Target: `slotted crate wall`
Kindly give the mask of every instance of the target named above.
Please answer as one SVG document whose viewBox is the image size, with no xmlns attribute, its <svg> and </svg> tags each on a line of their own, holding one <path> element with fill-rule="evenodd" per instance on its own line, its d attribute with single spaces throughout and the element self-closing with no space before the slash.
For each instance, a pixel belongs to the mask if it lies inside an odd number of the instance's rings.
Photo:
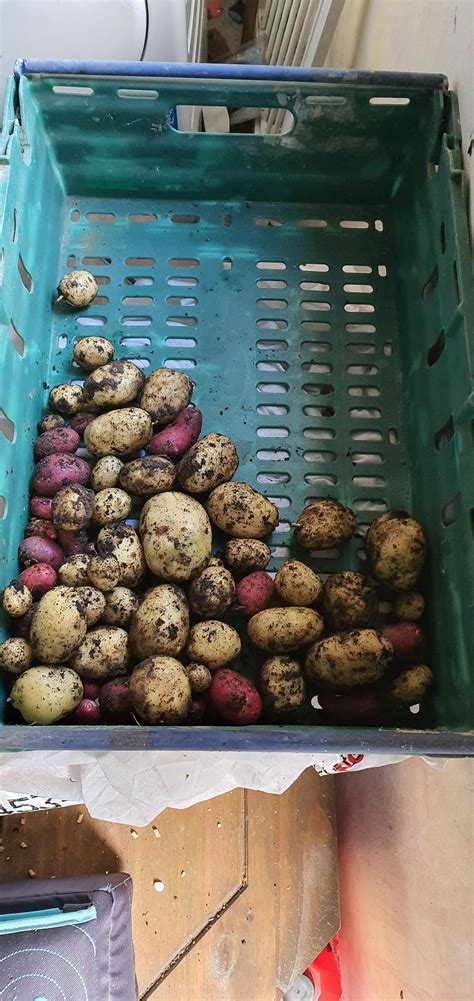
<svg viewBox="0 0 474 1001">
<path fill-rule="evenodd" d="M 363 534 L 374 515 L 392 507 L 411 509 L 427 528 L 431 553 L 425 583 L 429 600 L 436 695 L 422 716 L 402 719 L 413 733 L 309 727 L 230 729 L 79 728 L 57 727 L 28 731 L 28 746 L 251 746 L 340 747 L 421 748 L 456 745 L 444 730 L 471 726 L 472 661 L 466 617 L 472 603 L 470 556 L 469 497 L 472 481 L 467 462 L 470 435 L 468 357 L 466 351 L 466 235 L 456 125 L 451 116 L 452 100 L 435 81 L 395 85 L 373 81 L 318 83 L 89 78 L 85 80 L 35 75 L 20 80 L 21 117 L 8 148 L 10 177 L 4 207 L 3 359 L 10 376 L 2 388 L 3 473 L 3 550 L 6 580 L 17 571 L 16 549 L 27 516 L 32 434 L 52 384 L 82 377 L 70 361 L 73 339 L 92 332 L 114 340 L 117 355 L 135 361 L 145 372 L 162 365 L 185 370 L 196 383 L 194 399 L 204 412 L 204 431 L 218 430 L 235 440 L 241 460 L 237 476 L 265 492 L 279 507 L 281 523 L 271 539 L 273 568 L 296 551 L 290 526 L 309 499 L 331 495 L 356 509 L 359 531 L 342 552 L 311 553 L 312 566 L 323 574 L 342 568 L 364 569 Z M 287 137 L 188 135 L 175 131 L 170 110 L 177 104 L 197 103 L 282 107 L 294 115 L 295 127 Z M 93 271 L 100 287 L 95 302 L 79 314 L 54 303 L 56 282 L 65 271 L 78 266 Z M 21 747 L 26 729 L 8 727 L 5 741 Z M 445 616 L 455 624 L 448 636 Z M 306 722 L 319 722 L 311 710 Z"/>
</svg>

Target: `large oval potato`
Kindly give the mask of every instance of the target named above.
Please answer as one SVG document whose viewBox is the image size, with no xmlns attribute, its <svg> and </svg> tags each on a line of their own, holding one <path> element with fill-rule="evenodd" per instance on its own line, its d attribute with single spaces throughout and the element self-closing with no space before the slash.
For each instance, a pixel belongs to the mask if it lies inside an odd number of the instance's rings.
<svg viewBox="0 0 474 1001">
<path fill-rule="evenodd" d="M 235 596 L 235 587 L 233 578 L 229 571 L 221 566 L 207 566 L 198 577 L 193 580 L 189 589 L 189 601 L 191 610 L 196 617 L 202 619 L 212 619 L 221 618 L 231 606 Z"/>
<path fill-rule="evenodd" d="M 133 614 L 130 627 L 130 640 L 133 652 L 136 656 L 144 659 L 156 655 L 177 656 L 185 646 L 189 630 L 189 612 L 185 594 L 179 587 L 169 584 L 161 584 L 147 591 L 139 607 Z"/>
<path fill-rule="evenodd" d="M 353 535 L 356 525 L 356 519 L 352 510 L 346 507 L 337 500 L 326 498 L 314 502 L 305 507 L 298 518 L 295 527 L 295 534 L 298 544 L 306 549 L 324 550 L 339 546 Z"/>
<path fill-rule="evenodd" d="M 146 445 L 152 435 L 152 425 L 150 415 L 144 410 L 137 407 L 124 407 L 123 409 L 107 412 L 98 416 L 87 425 L 84 432 L 84 443 L 90 454 L 100 457 L 111 455 L 119 456 L 131 454 Z"/>
<path fill-rule="evenodd" d="M 204 493 L 231 479 L 238 467 L 239 461 L 236 449 L 232 441 L 226 436 L 214 433 L 210 433 L 197 441 L 188 451 L 179 462 L 177 469 L 177 478 L 183 490 L 192 494 Z"/>
<path fill-rule="evenodd" d="M 213 671 L 228 664 L 238 656 L 241 650 L 241 642 L 237 631 L 232 627 L 218 620 L 207 620 L 196 624 L 191 628 L 186 647 L 186 653 L 190 662 L 202 664 Z"/>
<path fill-rule="evenodd" d="M 152 455 L 138 458 L 124 465 L 120 472 L 119 481 L 122 488 L 131 494 L 144 497 L 150 497 L 156 494 L 168 491 L 172 488 L 176 473 L 174 463 L 166 457 Z"/>
<path fill-rule="evenodd" d="M 162 426 L 171 423 L 181 410 L 189 404 L 192 395 L 193 387 L 192 381 L 183 373 L 172 369 L 162 368 L 154 371 L 146 378 L 139 402 L 139 406 L 150 414 L 153 423 Z"/>
<path fill-rule="evenodd" d="M 164 656 L 154 656 L 144 660 L 135 667 L 130 678 L 129 689 L 130 700 L 135 711 L 145 722 L 152 725 L 161 724 L 171 725 L 180 723 L 186 718 L 191 702 L 191 687 L 183 666 L 175 658 Z"/>
<path fill-rule="evenodd" d="M 113 361 L 94 370 L 84 382 L 83 395 L 86 404 L 92 404 L 95 409 L 120 407 L 135 400 L 144 385 L 145 380 L 142 372 L 136 365 L 127 361 Z"/>
<path fill-rule="evenodd" d="M 278 523 L 278 510 L 275 505 L 264 496 L 245 483 L 232 481 L 224 483 L 214 489 L 208 498 L 206 505 L 208 514 L 212 522 L 220 529 L 228 535 L 234 538 L 260 538 L 271 533 Z"/>
<path fill-rule="evenodd" d="M 164 492 L 149 499 L 143 507 L 140 519 L 140 531 L 145 559 L 150 570 L 159 577 L 167 581 L 182 581 L 189 580 L 204 568 L 211 553 L 212 534 L 210 522 L 205 510 L 195 499 L 176 492 Z"/>
<path fill-rule="evenodd" d="M 345 689 L 377 682 L 383 675 L 393 659 L 393 646 L 381 633 L 373 629 L 357 629 L 351 631 L 334 634 L 316 642 L 307 652 L 305 663 L 305 670 L 308 678 L 315 685 L 320 684 Z"/>
<path fill-rule="evenodd" d="M 97 538 L 97 548 L 100 556 L 106 556 L 112 555 L 117 559 L 120 569 L 120 576 L 118 584 L 129 587 L 133 587 L 137 585 L 146 570 L 146 565 L 142 546 L 138 535 L 131 526 L 124 524 L 113 524 L 102 527 Z"/>
<path fill-rule="evenodd" d="M 123 628 L 103 626 L 91 630 L 80 645 L 69 659 L 70 666 L 78 673 L 79 677 L 101 679 L 125 672 L 129 657 L 128 634 Z"/>
<path fill-rule="evenodd" d="M 52 724 L 74 710 L 81 700 L 83 693 L 83 686 L 81 680 L 75 671 L 67 667 L 52 667 L 45 665 L 40 665 L 29 669 L 18 677 L 11 691 L 11 701 L 13 705 L 21 714 L 26 722 L 42 725 Z"/>
<path fill-rule="evenodd" d="M 373 521 L 366 535 L 366 548 L 373 575 L 378 582 L 395 591 L 406 591 L 414 588 L 423 565 L 426 553 L 426 541 L 422 527 L 416 520 L 401 512 L 387 512 Z"/>
<path fill-rule="evenodd" d="M 74 588 L 63 586 L 56 586 L 41 597 L 30 627 L 30 641 L 36 658 L 43 664 L 63 664 L 85 637 L 87 628 L 83 600 Z"/>
<path fill-rule="evenodd" d="M 314 642 L 322 632 L 324 623 L 321 617 L 317 612 L 310 608 L 293 606 L 288 608 L 268 608 L 254 615 L 247 624 L 248 635 L 253 643 L 262 650 L 279 653 L 291 652 Z"/>
<path fill-rule="evenodd" d="M 280 566 L 275 577 L 274 585 L 277 596 L 285 605 L 296 606 L 309 606 L 318 601 L 322 591 L 322 581 L 309 567 L 297 560 L 293 559 L 285 562 Z"/>
</svg>

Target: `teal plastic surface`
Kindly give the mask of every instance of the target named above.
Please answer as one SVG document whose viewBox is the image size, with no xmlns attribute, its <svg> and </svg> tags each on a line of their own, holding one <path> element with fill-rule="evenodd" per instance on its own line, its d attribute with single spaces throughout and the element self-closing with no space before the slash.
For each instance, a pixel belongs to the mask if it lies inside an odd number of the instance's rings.
<svg viewBox="0 0 474 1001">
<path fill-rule="evenodd" d="M 0 365 L 3 377 L 0 399 L 2 582 L 17 573 L 17 549 L 26 521 L 34 430 L 52 384 L 81 377 L 70 361 L 73 339 L 95 331 L 115 341 L 118 356 L 136 361 L 144 370 L 164 365 L 185 370 L 196 382 L 194 400 L 204 413 L 203 432 L 217 430 L 234 438 L 240 455 L 239 477 L 271 496 L 280 508 L 280 526 L 272 538 L 272 568 L 295 551 L 290 526 L 308 499 L 331 495 L 356 509 L 359 531 L 342 552 L 312 554 L 312 565 L 320 572 L 363 567 L 362 535 L 373 516 L 388 508 L 408 508 L 424 524 L 431 548 L 425 578 L 436 692 L 423 714 L 409 719 L 418 729 L 447 730 L 470 731 L 474 725 L 472 615 L 474 607 L 472 516 L 473 511 L 471 333 L 469 251 L 456 98 L 442 91 L 361 84 L 36 76 L 19 79 L 20 120 L 13 117 L 13 101 L 8 105 L 3 134 L 7 152 L 0 164 L 3 198 Z M 173 129 L 171 111 L 177 103 L 282 107 L 294 114 L 294 131 L 282 136 L 184 134 Z M 84 740 L 121 746 L 166 746 L 170 731 L 128 730 L 94 728 L 85 738 L 80 728 L 54 727 L 25 731 L 36 744 L 83 745 Z M 79 266 L 94 272 L 100 285 L 92 306 L 76 314 L 53 302 L 60 275 Z M 220 727 L 206 732 L 205 747 L 221 746 Z M 313 727 L 314 745 L 323 744 L 331 728 Z M 369 730 L 358 731 L 350 748 L 371 739 Z M 389 740 L 409 748 L 393 729 Z M 198 728 L 183 740 L 199 743 Z M 308 730 L 298 731 L 308 746 Z M 289 733 L 265 726 L 273 734 Z"/>
<path fill-rule="evenodd" d="M 52 928 L 80 925 L 96 919 L 97 915 L 95 906 L 91 905 L 77 910 L 64 911 L 59 908 L 52 908 L 41 910 L 34 910 L 27 912 L 4 914 L 0 914 L 0 935 Z"/>
</svg>

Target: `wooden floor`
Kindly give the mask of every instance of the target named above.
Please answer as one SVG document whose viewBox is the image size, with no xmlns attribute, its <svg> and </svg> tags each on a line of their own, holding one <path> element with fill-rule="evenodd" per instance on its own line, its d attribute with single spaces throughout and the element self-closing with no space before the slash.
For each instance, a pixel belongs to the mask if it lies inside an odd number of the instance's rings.
<svg viewBox="0 0 474 1001">
<path fill-rule="evenodd" d="M 186 810 L 166 810 L 152 825 L 134 830 L 128 826 L 93 821 L 83 808 L 75 807 L 1 819 L 0 880 L 28 878 L 28 871 L 42 878 L 128 870 L 134 881 L 133 929 L 140 998 L 167 1001 L 276 1001 L 339 928 L 332 777 L 321 778 L 309 768 L 285 795 L 275 796 L 238 790 Z"/>
</svg>

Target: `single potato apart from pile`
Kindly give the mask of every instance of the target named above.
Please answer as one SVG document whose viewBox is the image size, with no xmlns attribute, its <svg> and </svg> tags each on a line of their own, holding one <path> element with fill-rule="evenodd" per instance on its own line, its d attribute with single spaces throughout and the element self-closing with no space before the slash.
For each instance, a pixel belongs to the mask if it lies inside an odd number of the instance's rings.
<svg viewBox="0 0 474 1001">
<path fill-rule="evenodd" d="M 111 676 L 124 673 L 128 664 L 129 654 L 128 634 L 124 629 L 117 627 L 99 626 L 88 633 L 84 640 L 69 659 L 69 664 L 81 678 L 94 679 L 104 679 Z"/>
<path fill-rule="evenodd" d="M 207 566 L 192 582 L 189 589 L 188 597 L 191 610 L 196 617 L 202 619 L 219 619 L 230 609 L 235 597 L 235 585 L 232 576 L 228 570 L 222 566 Z"/>
<path fill-rule="evenodd" d="M 358 629 L 332 635 L 318 641 L 307 652 L 305 662 L 305 670 L 307 678 L 315 686 L 320 685 L 346 689 L 377 682 L 383 675 L 392 662 L 394 653 L 392 645 L 382 634 L 373 629 Z"/>
<path fill-rule="evenodd" d="M 286 608 L 268 608 L 254 615 L 248 622 L 247 629 L 250 640 L 260 649 L 270 652 L 281 653 L 290 652 L 313 643 L 320 635 L 323 629 L 323 620 L 319 614 L 311 608 L 293 606 Z"/>
<path fill-rule="evenodd" d="M 149 414 L 144 410 L 137 407 L 126 407 L 101 414 L 88 424 L 84 432 L 84 444 L 90 454 L 99 457 L 103 457 L 111 455 L 120 456 L 130 455 L 144 447 L 152 436 L 152 423 Z"/>
<path fill-rule="evenodd" d="M 111 342 L 104 338 L 95 336 L 89 336 L 77 340 L 73 347 L 73 359 L 81 368 L 89 372 L 109 363 L 112 361 L 114 354 L 114 348 Z"/>
<path fill-rule="evenodd" d="M 85 637 L 87 629 L 84 600 L 79 591 L 71 587 L 57 586 L 46 593 L 40 600 L 30 627 L 30 641 L 36 659 L 43 664 L 64 664 Z"/>
<path fill-rule="evenodd" d="M 5 640 L 0 646 L 0 668 L 11 674 L 18 675 L 33 665 L 33 652 L 31 646 L 25 638 L 13 637 Z"/>
<path fill-rule="evenodd" d="M 183 649 L 187 640 L 189 631 L 189 611 L 185 595 L 181 588 L 171 584 L 161 584 L 147 591 L 137 610 L 133 614 L 130 627 L 130 642 L 134 656 L 145 658 L 157 655 L 177 656 Z"/>
<path fill-rule="evenodd" d="M 178 464 L 177 471 L 177 478 L 182 490 L 192 494 L 198 494 L 210 491 L 219 485 L 231 479 L 237 469 L 239 461 L 236 449 L 232 441 L 226 436 L 214 433 L 210 433 L 197 441 L 182 458 Z"/>
<path fill-rule="evenodd" d="M 82 308 L 90 304 L 97 294 L 98 289 L 96 281 L 93 275 L 89 272 L 85 270 L 75 270 L 68 273 L 61 278 L 58 287 L 58 299 L 63 300 L 75 308 Z"/>
<path fill-rule="evenodd" d="M 186 717 L 191 704 L 191 687 L 184 668 L 176 659 L 166 656 L 153 656 L 142 661 L 133 670 L 129 684 L 129 695 L 133 709 L 144 722 L 151 725 L 165 724 L 174 725 L 181 723 Z"/>
<path fill-rule="evenodd" d="M 338 547 L 353 535 L 356 525 L 356 519 L 353 511 L 334 499 L 322 499 L 308 505 L 300 514 L 295 525 L 295 534 L 298 544 L 305 549 L 324 550 Z"/>
<path fill-rule="evenodd" d="M 176 471 L 173 462 L 167 458 L 162 456 L 149 455 L 134 460 L 124 465 L 120 472 L 119 479 L 121 487 L 129 493 L 141 497 L 150 497 L 156 494 L 171 490 L 175 479 Z"/>
<path fill-rule="evenodd" d="M 193 389 L 192 381 L 183 373 L 172 369 L 162 368 L 154 371 L 146 378 L 139 402 L 139 406 L 150 414 L 153 424 L 161 427 L 171 423 L 190 402 Z"/>
<path fill-rule="evenodd" d="M 142 389 L 145 380 L 142 372 L 136 365 L 127 361 L 113 361 L 93 371 L 84 382 L 83 391 L 83 397 L 86 405 L 91 405 L 95 409 L 120 407 L 134 401 Z"/>
<path fill-rule="evenodd" d="M 151 498 L 144 504 L 141 514 L 139 527 L 145 559 L 150 570 L 157 576 L 167 581 L 181 582 L 189 580 L 198 574 L 206 565 L 211 553 L 212 533 L 209 519 L 203 506 L 193 498 L 177 492 L 165 492 Z"/>
<path fill-rule="evenodd" d="M 322 590 L 322 583 L 318 575 L 303 563 L 294 559 L 285 562 L 280 566 L 275 577 L 274 586 L 277 597 L 286 605 L 304 607 L 311 606 L 319 600 Z"/>
<path fill-rule="evenodd" d="M 240 654 L 241 648 L 240 637 L 234 628 L 223 622 L 216 620 L 208 620 L 196 624 L 191 627 L 186 647 L 186 654 L 189 661 L 199 663 L 207 667 L 212 672 L 230 663 Z"/>
<path fill-rule="evenodd" d="M 405 591 L 413 589 L 423 566 L 426 553 L 426 542 L 422 527 L 419 523 L 404 512 L 386 512 L 374 520 L 370 526 L 365 539 L 366 549 L 372 573 L 378 582 L 395 591 Z"/>
<path fill-rule="evenodd" d="M 206 504 L 208 514 L 214 525 L 233 538 L 246 539 L 258 539 L 271 533 L 278 523 L 279 517 L 277 508 L 270 500 L 245 483 L 233 481 L 224 483 L 214 489 L 208 497 Z"/>
<path fill-rule="evenodd" d="M 375 590 L 367 579 L 359 573 L 348 571 L 329 575 L 324 585 L 322 597 L 322 612 L 327 629 L 331 631 L 341 631 L 370 626 L 378 610 L 378 600 Z"/>
<path fill-rule="evenodd" d="M 305 683 L 299 662 L 290 656 L 280 655 L 267 659 L 261 668 L 259 685 L 265 708 L 271 712 L 277 714 L 291 712 L 301 707 L 305 700 Z"/>
<path fill-rule="evenodd" d="M 271 552 L 270 548 L 266 543 L 259 539 L 246 538 L 248 539 L 229 539 L 226 543 L 224 549 L 224 560 L 229 569 L 237 574 L 247 575 L 252 572 L 265 570 L 271 558 Z"/>
<path fill-rule="evenodd" d="M 53 668 L 47 665 L 41 665 L 30 668 L 18 677 L 13 686 L 10 697 L 13 707 L 20 712 L 25 722 L 46 725 L 52 724 L 73 711 L 82 699 L 83 693 L 83 686 L 81 680 L 75 671 L 67 667 L 59 666 Z"/>
</svg>

